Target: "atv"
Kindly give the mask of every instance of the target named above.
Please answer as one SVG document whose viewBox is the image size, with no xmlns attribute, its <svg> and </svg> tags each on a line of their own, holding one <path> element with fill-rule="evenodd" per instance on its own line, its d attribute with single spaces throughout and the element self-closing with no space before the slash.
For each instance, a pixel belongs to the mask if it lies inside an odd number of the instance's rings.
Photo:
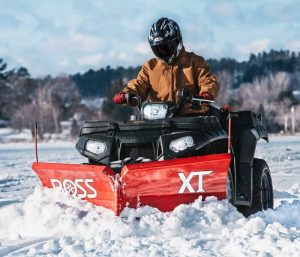
<svg viewBox="0 0 300 257">
<path fill-rule="evenodd" d="M 201 196 L 203 200 L 209 196 L 214 196 L 220 199 L 226 199 L 238 209 L 245 217 L 259 211 L 273 208 L 273 189 L 270 171 L 266 162 L 261 159 L 254 158 L 257 140 L 262 139 L 268 140 L 268 134 L 263 122 L 262 116 L 249 111 L 229 112 L 222 112 L 211 104 L 213 102 L 190 96 L 186 90 L 179 91 L 177 104 L 166 102 L 146 102 L 142 104 L 140 98 L 127 96 L 129 102 L 134 101 L 138 108 L 139 112 L 127 121 L 84 121 L 76 147 L 80 154 L 87 158 L 89 162 L 82 164 L 75 164 L 34 162 L 32 167 L 40 179 L 43 185 L 50 188 L 59 188 L 73 195 L 86 200 L 96 205 L 102 206 L 112 210 L 118 216 L 125 207 L 136 208 L 147 205 L 157 208 L 162 211 L 171 211 L 180 204 L 189 204 Z M 181 116 L 182 109 L 185 104 L 190 104 L 192 109 L 197 109 L 203 104 L 210 105 L 210 115 L 206 116 L 201 115 Z"/>
</svg>

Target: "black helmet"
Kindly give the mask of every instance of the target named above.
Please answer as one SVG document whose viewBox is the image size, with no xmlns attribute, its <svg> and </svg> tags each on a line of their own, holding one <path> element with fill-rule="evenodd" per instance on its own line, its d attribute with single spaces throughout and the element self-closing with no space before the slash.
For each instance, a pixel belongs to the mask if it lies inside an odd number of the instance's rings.
<svg viewBox="0 0 300 257">
<path fill-rule="evenodd" d="M 149 33 L 148 40 L 153 52 L 157 57 L 170 64 L 178 57 L 179 53 L 182 48 L 182 38 L 179 26 L 176 22 L 170 19 L 162 17 L 156 22 L 152 25 Z"/>
</svg>

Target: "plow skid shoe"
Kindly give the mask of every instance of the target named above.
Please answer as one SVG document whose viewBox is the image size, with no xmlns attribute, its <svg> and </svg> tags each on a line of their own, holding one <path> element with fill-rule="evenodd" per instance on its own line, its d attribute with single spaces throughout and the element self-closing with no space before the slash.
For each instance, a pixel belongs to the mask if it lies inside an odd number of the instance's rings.
<svg viewBox="0 0 300 257">
<path fill-rule="evenodd" d="M 226 187 L 227 175 L 230 163 L 231 154 L 215 154 L 205 156 L 193 157 L 162 161 L 132 164 L 125 165 L 121 171 L 121 174 L 115 174 L 108 166 L 95 165 L 73 164 L 37 163 L 33 163 L 33 168 L 39 177 L 43 185 L 52 188 L 59 187 L 73 195 L 84 199 L 94 204 L 113 210 L 116 215 L 119 215 L 125 207 L 135 208 L 146 205 L 157 208 L 162 211 L 170 211 L 181 204 L 187 204 L 192 202 L 200 196 L 204 199 L 208 196 L 214 196 L 220 199 L 226 198 Z"/>
</svg>

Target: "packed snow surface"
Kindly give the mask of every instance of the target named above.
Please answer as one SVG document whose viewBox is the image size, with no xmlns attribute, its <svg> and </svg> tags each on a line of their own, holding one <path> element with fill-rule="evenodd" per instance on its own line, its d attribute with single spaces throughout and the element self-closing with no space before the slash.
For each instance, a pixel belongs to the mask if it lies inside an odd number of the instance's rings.
<svg viewBox="0 0 300 257">
<path fill-rule="evenodd" d="M 42 188 L 39 181 L 31 169 L 31 164 L 35 157 L 32 144 L 0 144 L 0 256 L 146 256 L 260 256 L 264 257 L 273 256 L 300 256 L 300 137 L 272 137 L 269 144 L 260 141 L 256 156 L 265 159 L 269 164 L 273 179 L 275 198 L 275 208 L 245 218 L 232 206 L 226 201 L 217 201 L 213 196 L 204 201 L 200 199 L 189 205 L 180 205 L 173 212 L 163 213 L 154 208 L 144 207 L 137 209 L 125 209 L 120 217 L 115 217 L 111 211 L 98 207 L 55 190 Z M 46 161 L 79 163 L 84 161 L 70 143 L 56 144 L 50 147 L 41 144 L 39 158 Z"/>
</svg>

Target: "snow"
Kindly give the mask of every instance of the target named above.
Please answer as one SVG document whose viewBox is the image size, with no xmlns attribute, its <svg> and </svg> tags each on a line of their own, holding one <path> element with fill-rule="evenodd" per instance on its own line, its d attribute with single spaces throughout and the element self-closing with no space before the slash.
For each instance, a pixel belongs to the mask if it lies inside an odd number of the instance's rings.
<svg viewBox="0 0 300 257">
<path fill-rule="evenodd" d="M 81 100 L 81 104 L 85 105 L 85 106 L 91 110 L 101 109 L 102 106 L 104 101 L 107 99 L 105 98 L 86 98 Z"/>
<path fill-rule="evenodd" d="M 7 127 L 9 128 L 0 128 L 0 148 L 2 144 L 9 144 L 16 143 L 19 145 L 18 143 L 27 143 L 27 148 L 29 143 L 33 141 L 33 135 L 31 130 L 29 129 L 23 129 L 22 131 L 11 129 L 13 128 Z M 52 134 L 46 133 L 44 135 L 44 142 L 53 143 L 63 144 L 62 140 L 67 142 L 71 140 L 70 135 L 70 121 L 64 121 L 63 123 L 62 121 L 63 129 L 62 133 L 50 133 Z"/>
<path fill-rule="evenodd" d="M 27 141 L 32 140 L 32 135 L 30 130 L 28 129 L 24 129 L 22 132 L 16 131 L 11 128 L 0 128 L 0 143 L 16 142 L 21 141 Z"/>
<path fill-rule="evenodd" d="M 137 209 L 125 209 L 120 217 L 115 217 L 112 212 L 101 207 L 94 206 L 87 202 L 69 196 L 60 191 L 42 188 L 37 178 L 31 168 L 31 163 L 35 159 L 33 145 L 24 143 L 4 144 L 0 145 L 0 256 L 154 256 L 267 256 L 299 256 L 300 246 L 300 136 L 279 137 L 270 138 L 271 143 L 260 142 L 258 146 L 257 157 L 266 159 L 272 172 L 275 198 L 275 209 L 257 213 L 245 219 L 238 211 L 225 200 L 217 201 L 213 196 L 203 202 L 199 199 L 190 205 L 180 205 L 173 212 L 163 213 L 153 208 L 147 206 Z M 39 145 L 39 159 L 58 162 L 62 161 L 79 163 L 85 160 L 77 152 L 71 143 L 61 143 L 57 142 L 49 147 L 46 143 Z"/>
</svg>

